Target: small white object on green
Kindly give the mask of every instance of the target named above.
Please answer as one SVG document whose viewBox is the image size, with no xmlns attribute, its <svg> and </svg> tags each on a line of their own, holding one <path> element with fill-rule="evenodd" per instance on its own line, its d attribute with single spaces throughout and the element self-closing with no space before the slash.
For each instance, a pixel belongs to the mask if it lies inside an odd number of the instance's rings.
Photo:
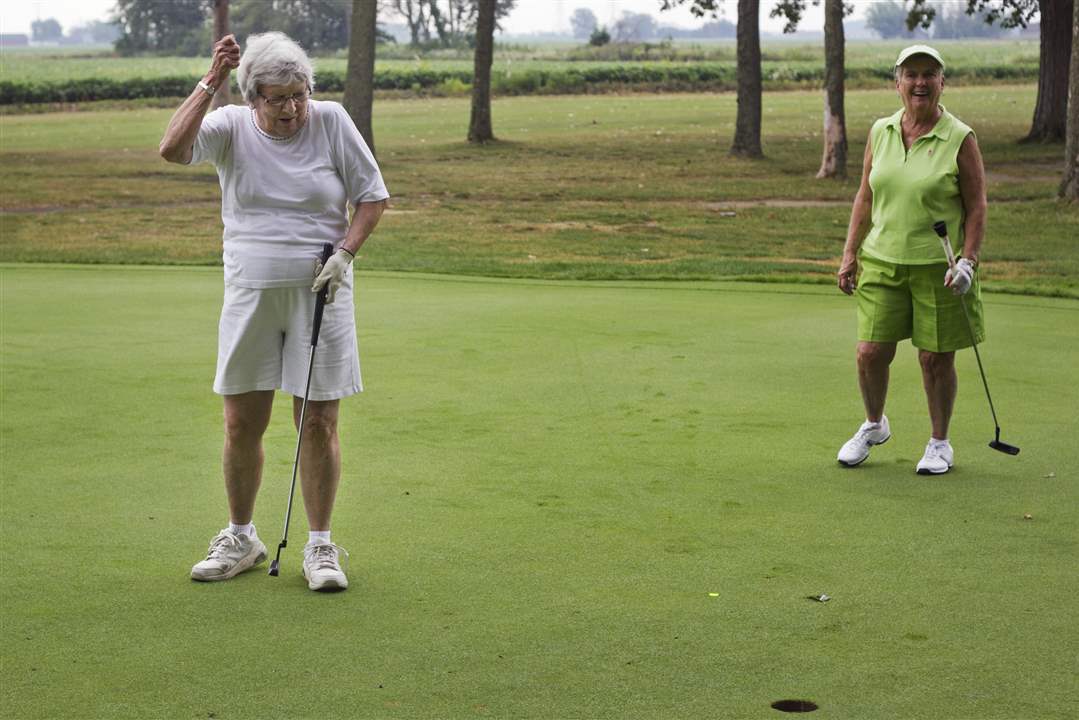
<svg viewBox="0 0 1079 720">
<path fill-rule="evenodd" d="M 709 597 L 719 597 L 719 593 L 714 592 L 710 592 L 709 594 L 708 592 Z"/>
</svg>

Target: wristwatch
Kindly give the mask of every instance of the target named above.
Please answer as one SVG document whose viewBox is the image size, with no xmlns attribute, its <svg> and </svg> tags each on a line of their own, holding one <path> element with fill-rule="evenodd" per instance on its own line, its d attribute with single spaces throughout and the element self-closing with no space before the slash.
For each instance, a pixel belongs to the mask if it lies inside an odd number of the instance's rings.
<svg viewBox="0 0 1079 720">
<path fill-rule="evenodd" d="M 208 95 L 213 96 L 216 89 L 212 86 L 201 80 L 197 82 L 197 87 Z"/>
</svg>

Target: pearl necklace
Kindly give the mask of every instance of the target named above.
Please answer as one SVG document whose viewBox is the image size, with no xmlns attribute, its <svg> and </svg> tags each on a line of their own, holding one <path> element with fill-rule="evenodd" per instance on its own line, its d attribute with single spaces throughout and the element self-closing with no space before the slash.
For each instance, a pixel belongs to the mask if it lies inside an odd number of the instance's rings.
<svg viewBox="0 0 1079 720">
<path fill-rule="evenodd" d="M 305 109 L 305 119 L 304 126 L 301 126 L 293 135 L 286 137 L 276 136 L 266 132 L 259 126 L 255 110 L 252 106 L 250 115 L 253 126 L 259 135 L 269 140 L 282 144 L 292 142 L 299 135 L 306 123 L 310 118 L 310 109 Z"/>
</svg>

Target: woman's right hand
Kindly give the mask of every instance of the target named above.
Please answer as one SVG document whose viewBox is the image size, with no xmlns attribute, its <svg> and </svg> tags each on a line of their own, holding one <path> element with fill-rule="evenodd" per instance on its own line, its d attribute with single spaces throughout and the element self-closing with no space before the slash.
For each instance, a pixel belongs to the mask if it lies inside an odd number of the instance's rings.
<svg viewBox="0 0 1079 720">
<path fill-rule="evenodd" d="M 837 273 L 837 283 L 840 290 L 848 295 L 852 295 L 856 287 L 857 259 L 853 253 L 844 253 L 840 267 Z"/>
<path fill-rule="evenodd" d="M 240 62 L 240 46 L 236 41 L 234 35 L 230 34 L 224 37 L 214 45 L 210 73 L 216 87 L 226 80 L 231 70 L 237 68 Z"/>
</svg>

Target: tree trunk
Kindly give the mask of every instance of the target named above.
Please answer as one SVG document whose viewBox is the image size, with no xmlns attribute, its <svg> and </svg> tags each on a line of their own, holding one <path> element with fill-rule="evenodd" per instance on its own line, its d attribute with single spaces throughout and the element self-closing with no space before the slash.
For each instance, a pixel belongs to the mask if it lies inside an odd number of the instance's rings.
<svg viewBox="0 0 1079 720">
<path fill-rule="evenodd" d="M 1072 35 L 1072 50 L 1070 62 L 1069 87 L 1064 177 L 1059 190 L 1059 196 L 1073 203 L 1079 202 L 1079 2 L 1073 2 Z"/>
<path fill-rule="evenodd" d="M 213 0 L 213 10 L 214 20 L 213 37 L 215 43 L 220 40 L 228 34 L 229 0 Z M 230 104 L 230 81 L 226 80 L 221 87 L 215 90 L 211 106 L 214 109 Z"/>
<path fill-rule="evenodd" d="M 375 145 L 372 126 L 377 7 L 377 0 L 353 0 L 347 70 L 343 103 L 358 130 L 374 155 Z"/>
<path fill-rule="evenodd" d="M 844 98 L 845 44 L 843 21 L 844 13 L 843 0 L 825 0 L 825 101 L 823 131 L 823 148 L 822 163 L 816 178 L 845 178 L 848 150 L 845 123 Z"/>
<path fill-rule="evenodd" d="M 493 58 L 493 38 L 496 0 L 478 0 L 478 7 L 471 115 L 468 137 L 468 142 L 485 143 L 494 139 L 492 128 L 491 115 L 490 83 Z"/>
<path fill-rule="evenodd" d="M 1072 45 L 1074 0 L 1039 0 L 1040 20 L 1040 59 L 1038 92 L 1031 132 L 1020 142 L 1059 142 L 1065 138 L 1068 89 L 1068 72 Z"/>
<path fill-rule="evenodd" d="M 759 26 L 759 0 L 738 0 L 737 43 L 737 115 L 734 141 L 730 150 L 732 155 L 754 158 L 763 158 L 760 141 L 762 112 L 761 107 L 762 80 Z"/>
</svg>

